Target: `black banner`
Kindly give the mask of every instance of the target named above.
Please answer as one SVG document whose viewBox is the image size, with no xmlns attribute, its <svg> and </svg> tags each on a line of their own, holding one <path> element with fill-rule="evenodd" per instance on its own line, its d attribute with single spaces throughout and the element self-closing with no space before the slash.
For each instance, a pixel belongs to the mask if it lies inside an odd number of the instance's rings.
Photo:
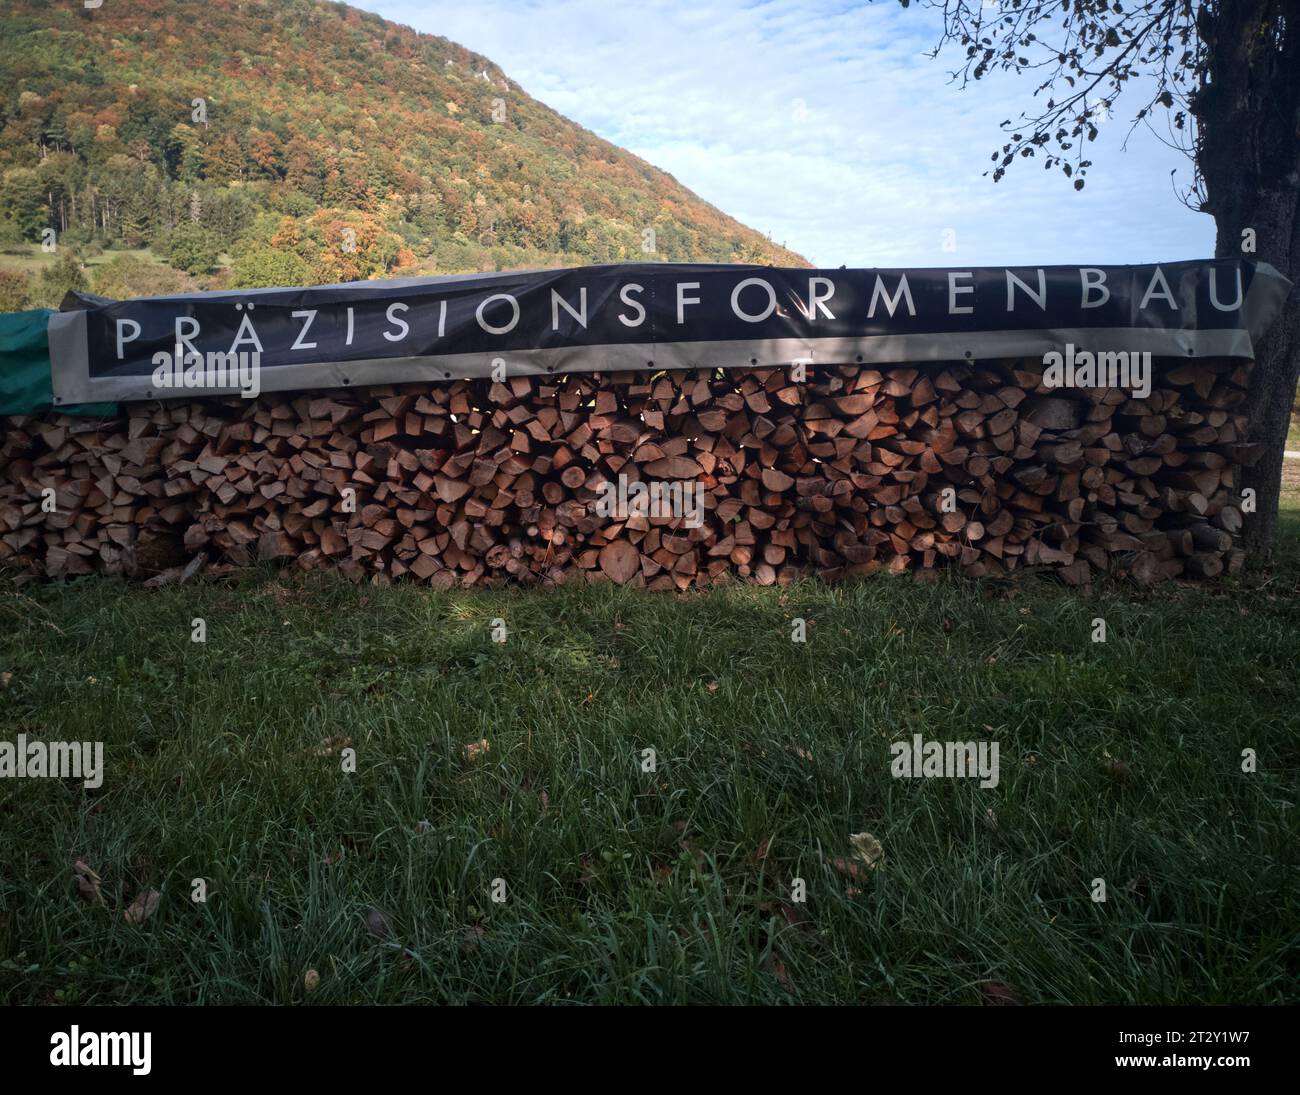
<svg viewBox="0 0 1300 1095">
<path fill-rule="evenodd" d="M 116 302 L 86 294 L 71 295 L 49 326 L 56 403 L 166 398 L 457 378 L 592 371 L 868 362 L 917 362 L 1037 355 L 1071 344 L 1080 350 L 1148 352 L 1165 357 L 1212 356 L 1250 358 L 1253 343 L 1278 313 L 1291 284 L 1271 267 L 1243 259 L 1117 267 L 1070 266 L 961 269 L 815 270 L 685 264 L 631 264 L 572 269 L 363 282 L 311 288 L 210 292 Z"/>
<path fill-rule="evenodd" d="M 84 1086 L 109 1081 L 174 1085 L 201 1075 L 210 1083 L 241 1083 L 254 1074 L 277 1083 L 284 1077 L 299 1086 L 319 1082 L 371 1084 L 400 1047 L 422 1045 L 432 1022 L 451 1035 L 450 1045 L 477 1044 L 488 1018 L 498 1039 L 504 1034 L 527 1052 L 510 1055 L 528 1062 L 492 1072 L 493 1079 L 511 1081 L 526 1067 L 531 1082 L 560 1039 L 577 1028 L 605 1027 L 612 1039 L 645 1027 L 668 1038 L 682 1020 L 676 1010 L 584 1008 L 579 1021 L 570 1007 L 520 1009 L 440 1008 L 435 1015 L 419 1008 L 300 1007 L 254 1010 L 247 1007 L 67 1007 L 13 1008 L 6 1013 L 6 1074 L 15 1082 L 44 1086 L 60 1079 Z M 880 1044 L 873 1057 L 899 1065 L 915 1079 L 969 1083 L 972 1075 L 994 1075 L 1000 1083 L 1038 1084 L 1064 1070 L 1077 1081 L 1112 1081 L 1127 1074 L 1132 1083 L 1209 1083 L 1217 1089 L 1280 1084 L 1293 1069 L 1293 1012 L 1284 1008 L 1238 1007 L 872 1007 L 858 1014 Z M 815 1040 L 825 1030 L 825 1009 L 782 1009 L 781 1023 L 799 1039 Z M 430 993 L 413 983 L 411 1001 L 430 1002 Z M 759 1054 L 765 1079 L 771 1080 L 772 1054 Z M 735 1059 L 722 1064 L 734 1081 Z M 795 1070 L 806 1070 L 802 1057 L 794 1054 Z"/>
</svg>

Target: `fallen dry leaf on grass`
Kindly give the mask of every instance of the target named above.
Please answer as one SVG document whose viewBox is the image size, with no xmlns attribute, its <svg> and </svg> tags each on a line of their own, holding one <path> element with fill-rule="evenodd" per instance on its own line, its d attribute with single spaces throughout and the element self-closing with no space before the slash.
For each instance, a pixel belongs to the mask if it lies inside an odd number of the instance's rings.
<svg viewBox="0 0 1300 1095">
<path fill-rule="evenodd" d="M 124 919 L 129 923 L 140 924 L 152 916 L 159 906 L 161 895 L 158 891 L 150 889 L 141 892 L 123 913 Z"/>
<path fill-rule="evenodd" d="M 1150 879 L 1144 875 L 1139 875 L 1132 879 L 1124 886 L 1124 890 L 1136 899 L 1144 902 L 1150 897 Z"/>
<path fill-rule="evenodd" d="M 981 982 L 981 989 L 984 1006 L 1018 1006 L 1019 1002 L 1012 990 L 1005 984 L 992 981 Z"/>
<path fill-rule="evenodd" d="M 101 891 L 101 877 L 82 860 L 77 860 L 72 867 L 81 899 L 87 903 L 103 905 L 104 901 Z"/>
<path fill-rule="evenodd" d="M 485 738 L 475 742 L 467 744 L 464 748 L 466 759 L 470 762 L 474 762 L 482 755 L 488 752 L 490 748 L 489 741 Z"/>
<path fill-rule="evenodd" d="M 850 835 L 849 840 L 855 855 L 868 869 L 874 869 L 883 856 L 883 848 L 879 840 L 874 835 L 865 832 Z"/>
<path fill-rule="evenodd" d="M 1129 781 L 1132 775 L 1132 771 L 1129 765 L 1123 761 L 1112 757 L 1107 754 L 1103 757 L 1102 768 L 1115 782 L 1124 783 Z"/>
<path fill-rule="evenodd" d="M 338 735 L 324 738 L 313 751 L 314 755 L 322 757 L 331 756 L 352 745 L 352 739 L 347 736 Z"/>
<path fill-rule="evenodd" d="M 314 969 L 309 969 L 305 972 L 303 980 L 305 991 L 312 994 L 318 987 L 320 982 L 320 976 L 318 971 Z"/>
<path fill-rule="evenodd" d="M 793 987 L 784 964 L 781 959 L 773 955 L 770 960 L 770 969 L 778 981 L 787 992 L 793 994 Z"/>
<path fill-rule="evenodd" d="M 13 677 L 13 673 L 10 671 L 0 672 L 0 688 L 8 688 Z"/>
<path fill-rule="evenodd" d="M 842 857 L 832 857 L 828 861 L 836 871 L 845 876 L 854 880 L 858 879 L 863 871 L 855 861 Z"/>
<path fill-rule="evenodd" d="M 372 907 L 366 911 L 365 919 L 367 930 L 374 936 L 381 939 L 389 937 L 390 931 L 385 916 L 378 908 Z"/>
<path fill-rule="evenodd" d="M 796 905 L 782 901 L 763 901 L 757 905 L 758 910 L 770 916 L 778 916 L 791 926 L 807 925 L 809 921 L 808 915 Z"/>
<path fill-rule="evenodd" d="M 870 833 L 850 834 L 849 841 L 853 851 L 853 858 L 833 857 L 828 860 L 833 868 L 842 875 L 855 881 L 862 879 L 868 872 L 876 868 L 883 856 L 883 848 L 879 841 Z M 847 891 L 848 896 L 857 896 L 862 890 L 851 886 Z"/>
</svg>

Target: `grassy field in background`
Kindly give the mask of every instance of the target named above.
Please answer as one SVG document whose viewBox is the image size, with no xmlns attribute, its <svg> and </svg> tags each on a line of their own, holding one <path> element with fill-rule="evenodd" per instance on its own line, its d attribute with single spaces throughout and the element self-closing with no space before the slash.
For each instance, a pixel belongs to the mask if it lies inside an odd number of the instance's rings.
<svg viewBox="0 0 1300 1095">
<path fill-rule="evenodd" d="M 9 252 L 14 248 L 0 252 L 0 270 L 37 275 L 46 267 L 52 265 L 58 256 L 56 252 L 44 252 L 39 244 L 30 244 L 25 254 L 14 254 Z M 121 256 L 131 256 L 146 262 L 157 261 L 149 248 L 133 249 L 106 250 L 98 254 L 83 256 L 82 261 L 85 266 L 92 267 L 110 262 Z"/>
<path fill-rule="evenodd" d="M 0 735 L 105 741 L 107 776 L 97 792 L 70 780 L 0 781 L 0 998 L 13 1003 L 474 1002 L 849 1002 L 978 1004 L 990 992 L 1027 1003 L 1298 1002 L 1297 789 L 1300 754 L 1300 476 L 1289 471 L 1282 557 L 1272 574 L 1200 584 L 1070 591 L 1047 578 L 1008 582 L 877 580 L 847 586 L 733 587 L 683 598 L 606 588 L 442 593 L 272 572 L 151 591 L 101 579 L 0 590 Z M 918 733 L 931 740 L 998 740 L 1001 783 L 891 778 L 889 745 Z M 79 900 L 71 865 L 79 858 L 100 874 L 102 906 Z M 884 850 L 872 869 L 854 858 L 849 836 L 867 831 Z M 129 924 L 123 910 L 150 888 L 162 894 L 153 916 Z M 351 738 L 357 771 L 346 772 L 330 738 Z M 793 618 L 807 620 L 808 642 L 790 641 Z M 207 621 L 207 643 L 190 642 L 194 617 Z M 192 879 L 207 879 L 207 903 L 191 901 Z M 1106 620 L 1107 642 L 1091 642 L 1094 617 Z M 807 902 L 791 901 L 793 879 L 806 881 Z M 1107 901 L 1090 899 L 1095 878 L 1106 880 Z M 1255 774 L 1240 768 L 1247 747 L 1259 758 Z M 464 747 L 484 738 L 490 748 L 471 760 Z M 643 772 L 643 749 L 656 750 L 656 771 Z M 490 635 L 496 618 L 509 629 L 505 644 Z"/>
</svg>

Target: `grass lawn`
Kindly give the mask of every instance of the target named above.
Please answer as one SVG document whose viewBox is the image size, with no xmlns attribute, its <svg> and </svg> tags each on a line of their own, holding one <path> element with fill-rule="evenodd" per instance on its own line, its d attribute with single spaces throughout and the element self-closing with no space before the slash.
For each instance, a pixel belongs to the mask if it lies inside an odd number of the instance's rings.
<svg viewBox="0 0 1300 1095">
<path fill-rule="evenodd" d="M 12 254 L 0 251 L 0 270 L 37 275 L 47 266 L 52 265 L 58 257 L 57 253 L 46 253 L 39 244 L 31 244 L 26 254 Z M 155 259 L 149 248 L 127 249 L 106 250 L 99 254 L 82 257 L 83 264 L 89 267 L 101 265 L 112 261 L 119 256 L 132 256 L 146 262 L 161 261 Z"/>
<path fill-rule="evenodd" d="M 1300 762 L 1300 476 L 1290 476 L 1282 561 L 1272 575 L 1142 591 L 1122 586 L 1078 593 L 1050 581 L 917 583 L 883 578 L 849 586 L 739 587 L 679 598 L 610 588 L 438 593 L 268 572 L 153 591 L 102 579 L 0 590 L 1 737 L 104 740 L 107 776 L 97 792 L 73 780 L 0 781 L 0 997 L 10 1002 L 816 1002 L 979 1003 L 988 980 L 1027 1003 L 1298 1002 L 1297 779 Z M 917 733 L 931 740 L 997 740 L 1001 782 L 984 791 L 972 780 L 891 778 L 889 745 Z M 103 906 L 79 901 L 71 864 L 79 858 L 101 875 Z M 850 834 L 871 832 L 884 850 L 873 870 L 851 856 Z M 130 924 L 122 912 L 146 889 L 162 893 L 155 914 Z M 331 750 L 350 737 L 357 771 Z M 807 620 L 808 642 L 791 642 L 792 618 Z M 193 618 L 206 620 L 207 643 L 190 642 Z M 191 901 L 194 878 L 206 879 L 208 901 Z M 464 747 L 483 738 L 491 748 L 471 761 Z M 1106 620 L 1106 642 L 1092 642 L 1094 617 Z M 493 619 L 505 620 L 507 642 L 492 641 Z M 793 880 L 805 880 L 807 902 L 792 901 Z M 656 771 L 643 771 L 643 749 L 655 749 Z M 1249 747 L 1259 770 L 1241 771 Z"/>
</svg>

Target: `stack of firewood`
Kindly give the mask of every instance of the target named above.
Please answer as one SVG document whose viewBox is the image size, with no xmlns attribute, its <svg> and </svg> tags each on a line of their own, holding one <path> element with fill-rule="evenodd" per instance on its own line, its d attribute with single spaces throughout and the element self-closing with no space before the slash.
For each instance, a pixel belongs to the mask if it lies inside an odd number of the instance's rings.
<svg viewBox="0 0 1300 1095">
<path fill-rule="evenodd" d="M 1240 412 L 1249 365 L 1217 360 L 1159 366 L 1150 396 L 1136 400 L 1123 391 L 1044 389 L 1041 362 L 999 361 L 912 367 L 809 366 L 802 378 L 782 369 L 562 375 L 305 393 L 124 405 L 122 419 L 88 420 L 55 414 L 7 419 L 0 447 L 0 565 L 52 577 L 92 573 L 155 573 L 201 554 L 216 564 L 239 566 L 270 558 L 305 569 L 332 567 L 377 582 L 406 577 L 440 586 L 588 579 L 684 590 L 734 574 L 769 586 L 812 571 L 826 579 L 954 566 L 973 576 L 1051 568 L 1074 585 L 1103 570 L 1147 581 L 1178 576 L 1209 577 L 1240 567 L 1237 469 L 1259 458 Z M 623 475 L 631 482 L 682 481 L 703 491 L 703 522 L 694 527 L 685 515 L 606 513 L 597 504 L 604 485 Z"/>
</svg>

